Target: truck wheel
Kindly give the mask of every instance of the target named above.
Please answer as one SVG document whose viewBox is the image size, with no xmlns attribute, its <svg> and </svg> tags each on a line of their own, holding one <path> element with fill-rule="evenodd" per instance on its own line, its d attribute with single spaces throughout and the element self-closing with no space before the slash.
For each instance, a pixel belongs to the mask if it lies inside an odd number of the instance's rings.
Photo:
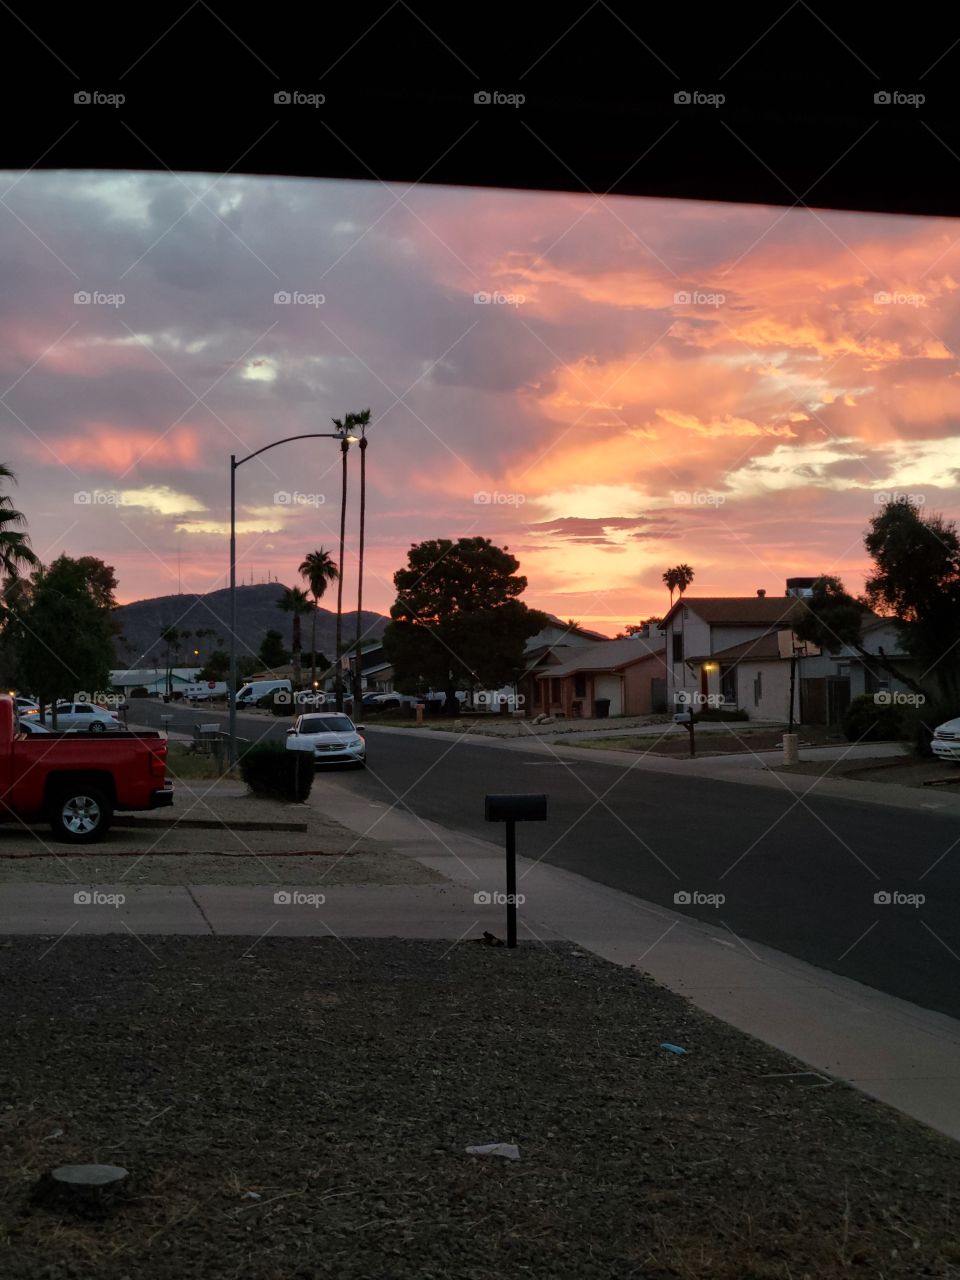
<svg viewBox="0 0 960 1280">
<path fill-rule="evenodd" d="M 62 790 L 52 802 L 49 819 L 52 830 L 56 838 L 69 843 L 90 843 L 102 839 L 111 826 L 114 812 L 107 797 L 99 788 L 78 785 L 72 788 Z"/>
</svg>

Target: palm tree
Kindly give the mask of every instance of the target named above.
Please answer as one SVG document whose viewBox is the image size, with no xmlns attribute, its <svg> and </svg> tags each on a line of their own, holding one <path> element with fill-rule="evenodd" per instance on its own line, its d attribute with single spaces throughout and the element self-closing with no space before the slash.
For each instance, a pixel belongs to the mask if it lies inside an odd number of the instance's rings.
<svg viewBox="0 0 960 1280">
<path fill-rule="evenodd" d="M 311 687 L 315 687 L 317 675 L 316 652 L 316 625 L 319 602 L 325 593 L 328 586 L 339 578 L 339 571 L 329 552 L 322 548 L 307 554 L 299 567 L 299 573 L 307 581 L 314 600 L 311 623 L 311 644 L 312 650 L 311 673 Z"/>
<path fill-rule="evenodd" d="M 168 625 L 162 628 L 160 634 L 160 640 L 166 645 L 166 675 L 167 697 L 172 696 L 172 650 L 178 650 L 181 633 L 176 627 Z"/>
<path fill-rule="evenodd" d="M 22 530 L 26 522 L 25 516 L 13 507 L 11 498 L 7 495 L 0 495 L 0 576 L 11 582 L 19 578 L 23 569 L 39 567 L 40 561 L 31 548 L 28 534 Z M 0 481 L 9 480 L 15 483 L 14 473 L 7 467 L 0 463 Z"/>
<path fill-rule="evenodd" d="M 681 596 L 694 577 L 696 572 L 688 565 L 684 563 L 664 571 L 662 581 L 668 588 L 670 592 L 670 603 L 672 608 L 674 592 L 678 590 Z"/>
<path fill-rule="evenodd" d="M 302 680 L 301 657 L 301 616 L 315 608 L 304 591 L 295 587 L 285 589 L 276 607 L 293 615 L 292 632 L 292 650 L 294 685 L 298 690 Z"/>
</svg>

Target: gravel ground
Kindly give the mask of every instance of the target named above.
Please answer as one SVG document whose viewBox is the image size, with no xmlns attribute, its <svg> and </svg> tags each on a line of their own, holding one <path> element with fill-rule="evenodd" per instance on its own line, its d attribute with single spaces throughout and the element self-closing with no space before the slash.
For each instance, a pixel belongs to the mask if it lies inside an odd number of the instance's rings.
<svg viewBox="0 0 960 1280">
<path fill-rule="evenodd" d="M 131 1280 L 486 1279 L 497 1275 L 596 1280 L 825 1280 L 960 1277 L 960 1250 L 953 1221 L 960 1147 L 843 1086 L 805 1088 L 791 1060 L 707 1016 L 635 972 L 616 968 L 567 946 L 502 948 L 402 941 L 152 939 L 157 960 L 132 938 L 90 937 L 0 942 L 0 1142 L 5 1185 L 0 1204 L 0 1269 L 13 1280 Z M 50 1166 L 89 1161 L 121 1164 L 134 1175 L 133 1198 L 102 1222 L 71 1220 L 30 1204 L 30 1186 Z M 516 1142 L 521 1161 L 466 1156 L 466 1144 Z M 663 1051 L 662 1040 L 685 1046 L 685 1057 Z"/>
</svg>

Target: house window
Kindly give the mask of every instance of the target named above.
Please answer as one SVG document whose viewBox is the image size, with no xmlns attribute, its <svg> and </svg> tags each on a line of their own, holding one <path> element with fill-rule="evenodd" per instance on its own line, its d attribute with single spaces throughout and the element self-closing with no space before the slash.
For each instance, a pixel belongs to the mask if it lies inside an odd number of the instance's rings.
<svg viewBox="0 0 960 1280">
<path fill-rule="evenodd" d="M 682 633 L 674 633 L 672 637 L 672 658 L 674 663 L 679 663 L 683 661 L 683 637 Z"/>
<path fill-rule="evenodd" d="M 585 673 L 581 672 L 577 672 L 574 676 L 574 696 L 579 697 L 586 697 L 586 680 Z"/>
<path fill-rule="evenodd" d="M 762 700 L 762 672 L 758 671 L 754 681 L 754 706 L 758 708 Z"/>
</svg>

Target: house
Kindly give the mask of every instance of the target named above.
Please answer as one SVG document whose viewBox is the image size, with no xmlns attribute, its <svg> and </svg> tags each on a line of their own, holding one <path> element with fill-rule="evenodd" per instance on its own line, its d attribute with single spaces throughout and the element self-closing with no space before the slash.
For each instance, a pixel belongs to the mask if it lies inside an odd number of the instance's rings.
<svg viewBox="0 0 960 1280">
<path fill-rule="evenodd" d="M 551 662 L 542 666 L 536 677 L 537 690 L 533 704 L 527 708 L 529 714 L 543 713 L 569 717 L 595 717 L 598 702 L 607 701 L 609 715 L 647 715 L 654 710 L 654 681 L 663 676 L 665 652 L 661 635 L 650 639 L 605 640 L 586 646 L 570 646 L 565 654 L 558 648 L 551 650 Z"/>
<path fill-rule="evenodd" d="M 787 718 L 786 714 L 771 714 L 777 705 L 788 711 L 781 667 L 789 668 L 789 654 L 785 660 L 777 649 L 777 631 L 786 630 L 805 611 L 800 594 L 770 597 L 760 592 L 750 597 L 687 597 L 682 594 L 661 623 L 665 636 L 667 679 L 667 702 L 671 706 L 684 701 L 722 703 L 745 710 L 751 719 Z"/>
<path fill-rule="evenodd" d="M 166 694 L 168 685 L 166 668 L 151 668 L 147 669 L 121 670 L 110 671 L 110 685 L 112 689 L 128 695 L 133 688 L 142 687 L 152 694 Z M 197 667 L 184 668 L 176 667 L 171 670 L 170 682 L 173 694 L 181 692 L 185 686 L 195 682 L 201 668 Z"/>
<path fill-rule="evenodd" d="M 555 615 L 548 615 L 548 624 L 541 631 L 528 639 L 524 652 L 524 669 L 515 686 L 516 706 L 529 714 L 537 714 L 543 709 L 539 702 L 541 695 L 538 683 L 538 675 L 548 667 L 556 666 L 567 658 L 573 649 L 579 649 L 608 641 L 608 637 L 590 629 L 571 623 L 565 623 Z"/>
</svg>

